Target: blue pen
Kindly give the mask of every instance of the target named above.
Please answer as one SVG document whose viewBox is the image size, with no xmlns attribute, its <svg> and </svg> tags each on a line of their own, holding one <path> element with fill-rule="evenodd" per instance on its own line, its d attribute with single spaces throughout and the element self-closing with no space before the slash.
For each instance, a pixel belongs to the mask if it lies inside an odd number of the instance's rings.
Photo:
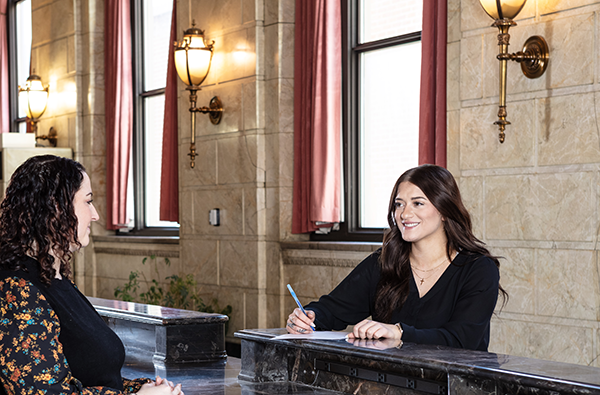
<svg viewBox="0 0 600 395">
<path fill-rule="evenodd" d="M 290 284 L 287 284 L 287 287 L 291 294 L 291 295 L 295 301 L 302 312 L 308 317 L 308 315 L 301 304 L 295 293 Z M 314 324 L 311 324 L 311 328 L 314 332 Z"/>
</svg>

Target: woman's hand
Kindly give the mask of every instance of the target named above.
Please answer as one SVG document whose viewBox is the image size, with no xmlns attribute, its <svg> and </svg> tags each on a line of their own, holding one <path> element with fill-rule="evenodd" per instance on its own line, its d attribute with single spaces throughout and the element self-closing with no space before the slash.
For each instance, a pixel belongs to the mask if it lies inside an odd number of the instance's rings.
<svg viewBox="0 0 600 395">
<path fill-rule="evenodd" d="M 181 384 L 173 385 L 173 383 L 165 379 L 161 379 L 158 375 L 155 382 L 152 382 L 142 385 L 141 389 L 136 394 L 143 395 L 184 395 L 184 394 L 181 388 Z"/>
<path fill-rule="evenodd" d="M 397 326 L 393 324 L 386 324 L 379 322 L 366 319 L 355 325 L 353 332 L 348 335 L 348 339 L 378 339 L 383 338 L 401 340 L 402 335 Z"/>
<path fill-rule="evenodd" d="M 297 308 L 289 315 L 286 325 L 286 328 L 289 334 L 303 334 L 312 332 L 314 327 L 315 313 L 310 310 L 305 311 L 308 315 L 308 316 L 303 313 L 301 309 Z"/>
</svg>

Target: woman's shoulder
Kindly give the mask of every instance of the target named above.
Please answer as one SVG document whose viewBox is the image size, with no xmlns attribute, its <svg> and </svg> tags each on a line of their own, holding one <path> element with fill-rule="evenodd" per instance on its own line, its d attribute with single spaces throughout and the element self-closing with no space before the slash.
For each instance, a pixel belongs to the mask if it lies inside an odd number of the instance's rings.
<svg viewBox="0 0 600 395">
<path fill-rule="evenodd" d="M 10 311 L 16 313 L 31 309 L 36 309 L 41 306 L 45 310 L 51 310 L 47 300 L 38 287 L 28 280 L 17 275 L 13 275 L 0 278 L 0 311 L 4 317 Z"/>
<path fill-rule="evenodd" d="M 456 265 L 465 275 L 478 277 L 493 278 L 499 277 L 499 268 L 495 260 L 491 257 L 480 253 L 467 251 L 461 251 L 457 257 L 456 261 Z"/>
<path fill-rule="evenodd" d="M 362 267 L 366 269 L 372 270 L 373 268 L 377 269 L 381 268 L 380 267 L 381 248 L 378 249 L 367 256 L 361 261 L 357 267 Z"/>
<path fill-rule="evenodd" d="M 462 250 L 458 253 L 457 258 L 458 263 L 465 265 L 470 265 L 479 264 L 497 266 L 493 258 L 487 255 L 481 254 L 483 253 Z"/>
</svg>

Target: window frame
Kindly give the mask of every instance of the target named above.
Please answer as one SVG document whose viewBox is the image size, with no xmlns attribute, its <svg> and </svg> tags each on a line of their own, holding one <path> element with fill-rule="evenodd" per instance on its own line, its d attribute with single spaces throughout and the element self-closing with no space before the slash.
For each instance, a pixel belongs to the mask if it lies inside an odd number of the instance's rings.
<svg viewBox="0 0 600 395">
<path fill-rule="evenodd" d="M 364 228 L 359 226 L 360 211 L 360 164 L 359 160 L 360 150 L 360 79 L 360 54 L 366 52 L 414 42 L 421 41 L 421 31 L 409 33 L 389 38 L 359 44 L 359 0 L 342 0 L 342 123 L 343 189 L 344 209 L 343 218 L 338 231 L 332 231 L 326 234 L 320 234 L 313 231 L 310 235 L 310 241 L 347 241 L 370 242 L 382 242 L 385 228 Z"/>
<path fill-rule="evenodd" d="M 147 91 L 144 90 L 144 58 L 143 35 L 144 24 L 143 11 L 143 0 L 131 0 L 132 69 L 133 89 L 133 122 L 131 159 L 130 164 L 132 168 L 130 174 L 132 175 L 134 218 L 134 229 L 117 231 L 119 235 L 150 236 L 179 236 L 179 227 L 163 227 L 147 226 L 145 215 L 146 202 L 145 197 L 145 117 L 144 99 L 166 94 L 166 87 Z"/>
<path fill-rule="evenodd" d="M 10 132 L 18 133 L 20 129 L 20 124 L 28 122 L 26 117 L 18 118 L 19 94 L 19 82 L 17 79 L 17 67 L 17 40 L 18 30 L 16 12 L 17 4 L 28 0 L 9 0 L 7 12 L 8 34 L 8 62 L 9 84 L 9 100 Z"/>
</svg>

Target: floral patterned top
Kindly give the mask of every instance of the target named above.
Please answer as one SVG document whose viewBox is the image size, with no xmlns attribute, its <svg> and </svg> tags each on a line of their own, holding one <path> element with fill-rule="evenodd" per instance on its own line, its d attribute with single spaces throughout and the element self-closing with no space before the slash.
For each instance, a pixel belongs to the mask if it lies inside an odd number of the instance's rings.
<svg viewBox="0 0 600 395">
<path fill-rule="evenodd" d="M 137 392 L 148 379 L 122 380 L 123 391 L 103 386 L 84 387 L 81 381 L 74 377 L 63 350 L 63 345 L 59 339 L 61 332 L 61 324 L 55 311 L 46 298 L 35 285 L 15 273 L 15 276 L 0 278 L 0 380 L 7 394 L 117 394 Z"/>
</svg>

